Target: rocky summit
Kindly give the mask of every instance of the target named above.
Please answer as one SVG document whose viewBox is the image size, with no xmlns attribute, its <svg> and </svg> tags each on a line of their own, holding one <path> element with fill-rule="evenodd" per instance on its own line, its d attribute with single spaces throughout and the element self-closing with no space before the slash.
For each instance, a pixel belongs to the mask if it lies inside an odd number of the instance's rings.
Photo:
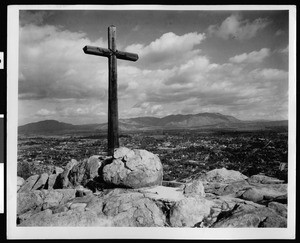
<svg viewBox="0 0 300 243">
<path fill-rule="evenodd" d="M 131 150 L 127 148 L 123 147 L 118 149 L 114 152 L 113 159 L 112 163 L 106 165 L 103 169 L 103 179 L 106 183 L 124 187 L 137 188 L 157 185 L 161 185 L 163 177 L 163 167 L 160 160 L 158 156 L 145 150 Z"/>
<path fill-rule="evenodd" d="M 248 227 L 259 227 L 270 228 L 287 227 L 287 184 L 280 180 L 260 174 L 248 177 L 237 171 L 220 168 L 209 171 L 185 184 L 173 181 L 162 181 L 163 175 L 162 164 L 157 156 L 145 150 L 133 150 L 123 147 L 115 150 L 113 156 L 109 157 L 95 155 L 82 161 L 71 160 L 63 169 L 57 168 L 51 172 L 33 175 L 26 179 L 18 177 L 17 186 L 17 226 L 106 226 L 129 227 L 196 227 L 201 228 Z"/>
</svg>

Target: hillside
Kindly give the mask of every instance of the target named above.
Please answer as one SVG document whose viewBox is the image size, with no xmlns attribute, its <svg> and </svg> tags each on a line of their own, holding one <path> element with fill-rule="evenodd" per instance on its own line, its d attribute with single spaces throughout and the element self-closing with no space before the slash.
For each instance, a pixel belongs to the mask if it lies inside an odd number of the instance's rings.
<svg viewBox="0 0 300 243">
<path fill-rule="evenodd" d="M 95 130 L 95 128 L 99 125 L 97 124 L 78 125 L 68 124 L 70 123 L 65 123 L 54 120 L 43 120 L 45 121 L 34 122 L 36 123 L 31 123 L 21 126 L 18 127 L 18 132 L 22 134 L 38 134 L 49 133 L 54 134 L 62 132 L 71 132 Z"/>
<path fill-rule="evenodd" d="M 61 122 L 54 120 L 43 120 L 45 121 L 34 122 L 36 123 L 31 123 L 21 126 L 19 126 L 18 131 L 20 133 L 25 133 L 44 132 L 51 132 L 65 130 L 76 130 L 76 126 L 75 126 L 71 124 Z"/>
<path fill-rule="evenodd" d="M 260 120 L 254 121 L 243 121 L 231 116 L 224 115 L 219 113 L 201 113 L 197 114 L 193 114 L 183 115 L 179 114 L 166 116 L 161 118 L 151 117 L 141 117 L 125 119 L 119 119 L 119 127 L 121 131 L 149 130 L 162 129 L 215 129 L 252 130 L 267 129 L 271 127 L 287 127 L 288 123 L 288 120 L 278 121 L 264 121 Z M 107 124 L 97 124 L 75 125 L 61 122 L 54 120 L 46 120 L 19 126 L 18 130 L 20 134 L 54 134 L 66 132 L 74 133 L 79 132 L 91 132 L 99 130 L 103 131 L 107 130 Z"/>
</svg>

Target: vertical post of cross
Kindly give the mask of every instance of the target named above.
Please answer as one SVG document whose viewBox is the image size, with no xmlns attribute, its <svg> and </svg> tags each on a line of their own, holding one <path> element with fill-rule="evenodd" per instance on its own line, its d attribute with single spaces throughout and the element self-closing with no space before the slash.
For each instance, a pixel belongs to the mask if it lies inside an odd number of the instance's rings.
<svg viewBox="0 0 300 243">
<path fill-rule="evenodd" d="M 117 85 L 117 68 L 116 45 L 116 27 L 112 25 L 108 27 L 108 48 L 111 52 L 111 55 L 109 57 L 109 65 L 108 70 L 109 74 L 108 101 L 108 155 L 113 155 L 114 149 L 119 147 L 119 141 L 118 118 L 118 108 Z"/>
<path fill-rule="evenodd" d="M 134 53 L 126 52 L 117 50 L 116 45 L 116 27 L 112 25 L 108 27 L 108 49 L 94 46 L 84 46 L 83 50 L 85 54 L 107 57 L 109 62 L 108 69 L 109 76 L 108 95 L 108 155 L 113 155 L 114 149 L 119 147 L 119 141 L 118 118 L 118 108 L 117 85 L 117 59 L 125 60 L 130 61 L 134 61 L 134 62 L 138 60 L 138 54 Z"/>
</svg>

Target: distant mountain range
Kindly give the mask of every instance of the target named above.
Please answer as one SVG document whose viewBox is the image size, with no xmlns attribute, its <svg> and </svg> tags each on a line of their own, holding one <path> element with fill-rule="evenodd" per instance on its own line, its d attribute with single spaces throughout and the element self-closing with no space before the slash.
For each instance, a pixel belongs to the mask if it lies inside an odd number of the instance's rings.
<svg viewBox="0 0 300 243">
<path fill-rule="evenodd" d="M 271 127 L 288 127 L 288 120 L 274 121 L 263 120 L 249 121 L 243 121 L 231 116 L 225 115 L 218 113 L 198 113 L 200 114 L 176 115 L 170 115 L 162 118 L 150 117 L 141 117 L 125 119 L 119 119 L 119 129 L 122 131 L 131 131 L 165 129 L 220 129 L 243 130 L 252 130 L 267 129 Z M 54 134 L 84 132 L 89 132 L 107 130 L 107 124 L 98 124 L 76 125 L 61 122 L 54 120 L 46 120 L 32 123 L 17 127 L 20 134 Z"/>
</svg>

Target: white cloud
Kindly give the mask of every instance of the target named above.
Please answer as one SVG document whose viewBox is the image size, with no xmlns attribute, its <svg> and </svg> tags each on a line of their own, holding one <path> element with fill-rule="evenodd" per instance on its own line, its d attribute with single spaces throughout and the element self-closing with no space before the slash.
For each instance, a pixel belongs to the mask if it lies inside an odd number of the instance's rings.
<svg viewBox="0 0 300 243">
<path fill-rule="evenodd" d="M 125 51 L 131 52 L 138 53 L 140 58 L 137 65 L 144 65 L 148 68 L 154 67 L 159 68 L 165 68 L 174 66 L 178 61 L 179 57 L 181 62 L 192 58 L 199 54 L 200 50 L 198 49 L 194 49 L 194 47 L 202 42 L 205 38 L 205 34 L 198 33 L 194 32 L 185 34 L 181 36 L 179 36 L 171 32 L 164 34 L 159 38 L 152 42 L 148 45 L 138 44 L 134 44 L 127 47 Z"/>
<path fill-rule="evenodd" d="M 56 111 L 59 116 L 62 117 L 77 117 L 81 116 L 86 118 L 90 117 L 94 117 L 95 118 L 98 116 L 106 116 L 107 113 L 103 110 L 101 105 L 97 104 L 98 103 L 94 101 L 92 102 L 84 102 L 81 104 L 77 104 L 73 102 L 74 103 L 70 106 L 59 106 Z"/>
<path fill-rule="evenodd" d="M 259 63 L 263 61 L 264 59 L 270 55 L 270 49 L 266 48 L 263 48 L 259 51 L 254 51 L 249 53 L 245 53 L 238 55 L 235 56 L 230 58 L 229 61 L 235 63 Z"/>
<path fill-rule="evenodd" d="M 276 51 L 278 52 L 285 55 L 289 53 L 289 46 L 288 44 L 285 48 L 279 49 Z"/>
<path fill-rule="evenodd" d="M 133 97 L 132 106 L 128 106 L 129 102 L 120 105 L 123 117 L 145 116 L 150 115 L 163 116 L 176 113 L 194 113 L 208 111 L 229 114 L 240 114 L 250 118 L 251 114 L 260 111 L 262 105 L 271 108 L 265 112 L 265 117 L 271 116 L 275 112 L 276 104 L 281 101 L 284 102 L 288 85 L 288 75 L 285 70 L 261 68 L 252 70 L 238 63 L 230 63 L 220 64 L 212 63 L 205 57 L 198 56 L 198 57 L 172 69 L 165 69 L 158 72 L 154 70 L 136 70 L 135 79 L 138 80 L 134 91 L 126 90 L 128 100 Z M 284 117 L 287 107 L 278 115 Z M 154 110 L 158 104 L 160 109 Z"/>
<path fill-rule="evenodd" d="M 125 70 L 121 71 L 124 83 L 134 82 L 131 91 L 127 85 L 127 89 L 120 96 L 126 100 L 132 100 L 119 105 L 122 117 L 131 117 L 153 115 L 162 117 L 171 114 L 180 113 L 217 112 L 234 115 L 237 114 L 250 119 L 252 112 L 258 114 L 262 105 L 266 107 L 270 107 L 270 110 L 264 110 L 265 117 L 274 117 L 274 112 L 279 112 L 276 109 L 283 104 L 286 98 L 287 100 L 286 92 L 288 85 L 288 76 L 286 71 L 275 69 L 259 68 L 254 70 L 248 65 L 244 65 L 244 63 L 260 63 L 271 54 L 269 48 L 263 48 L 260 50 L 242 54 L 231 58 L 230 62 L 222 64 L 212 63 L 208 57 L 198 54 L 189 59 L 182 58 L 178 59 L 176 64 L 169 68 L 147 69 L 142 67 L 130 69 L 131 75 L 125 75 Z M 279 117 L 285 117 L 287 109 L 287 107 L 280 110 Z M 274 105 L 281 101 L 281 105 Z M 159 109 L 154 109 L 159 104 Z M 193 47 L 189 52 L 193 52 Z"/>
<path fill-rule="evenodd" d="M 249 72 L 249 75 L 253 76 L 257 79 L 268 80 L 286 80 L 288 77 L 288 72 L 286 71 L 281 70 L 272 68 L 266 68 L 264 69 L 255 69 Z"/>
<path fill-rule="evenodd" d="M 259 18 L 254 20 L 252 22 L 246 19 L 241 19 L 243 18 L 239 15 L 233 14 L 232 15 L 228 17 L 219 25 L 213 25 L 209 26 L 208 31 L 209 35 L 214 35 L 221 38 L 226 39 L 234 38 L 240 40 L 250 39 L 254 37 L 258 31 L 266 27 L 270 22 L 266 19 Z"/>
<path fill-rule="evenodd" d="M 128 117 L 145 116 L 164 116 L 165 114 L 163 110 L 163 105 L 159 104 L 153 104 L 149 102 L 143 102 L 143 103 L 136 105 L 129 110 L 124 113 L 124 117 Z"/>
<path fill-rule="evenodd" d="M 37 111 L 35 115 L 38 116 L 45 117 L 50 116 L 56 114 L 56 112 L 55 111 L 51 111 L 46 109 L 42 109 L 38 111 Z"/>
<path fill-rule="evenodd" d="M 127 47 L 126 51 L 137 52 L 141 58 L 136 63 L 118 61 L 118 90 L 120 118 L 142 116 L 163 116 L 176 113 L 219 112 L 233 115 L 250 116 L 252 112 L 257 114 L 262 110 L 262 106 L 270 108 L 264 111 L 266 115 L 278 112 L 284 115 L 287 109 L 278 109 L 285 104 L 287 98 L 288 76 L 286 71 L 261 67 L 253 70 L 250 66 L 243 63 L 260 63 L 270 55 L 270 50 L 266 48 L 248 53 L 244 53 L 230 58 L 228 63 L 221 64 L 211 62 L 210 58 L 201 54 L 200 47 L 206 35 L 194 32 L 185 34 L 180 36 L 170 32 L 165 34 L 148 44 L 134 44 Z M 107 59 L 84 54 L 82 48 L 86 45 L 106 45 L 102 39 L 91 42 L 84 33 L 67 31 L 53 26 L 25 25 L 21 27 L 20 40 L 19 97 L 26 108 L 21 116 L 25 120 L 26 114 L 33 114 L 37 117 L 45 116 L 74 124 L 101 122 L 107 122 L 107 88 L 108 84 Z M 258 27 L 259 21 L 250 22 L 233 16 L 230 20 L 233 24 L 222 25 L 216 29 L 220 34 L 216 34 L 228 38 L 235 33 L 242 39 L 250 38 L 262 27 Z M 249 33 L 244 33 L 247 29 Z"/>
<path fill-rule="evenodd" d="M 84 33 L 72 32 L 53 26 L 39 26 L 30 24 L 20 27 L 20 56 L 19 60 L 20 64 L 19 95 L 20 99 L 33 99 L 52 98 L 61 99 L 70 98 L 105 97 L 105 89 L 107 89 L 107 62 L 106 58 L 101 58 L 84 54 L 82 48 L 86 45 L 96 45 L 86 37 Z M 96 42 L 104 45 L 105 43 L 99 38 Z"/>
</svg>

